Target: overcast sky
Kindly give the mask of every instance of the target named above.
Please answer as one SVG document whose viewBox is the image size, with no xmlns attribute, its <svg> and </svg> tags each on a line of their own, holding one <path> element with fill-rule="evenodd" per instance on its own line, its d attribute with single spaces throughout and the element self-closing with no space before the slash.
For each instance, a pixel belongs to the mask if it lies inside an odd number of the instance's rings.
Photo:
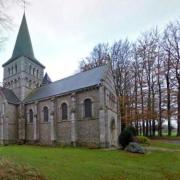
<svg viewBox="0 0 180 180">
<path fill-rule="evenodd" d="M 161 28 L 170 21 L 180 20 L 180 0 L 50 0 L 31 0 L 31 4 L 26 9 L 26 16 L 35 55 L 38 60 L 46 66 L 45 70 L 50 76 L 52 80 L 57 80 L 77 72 L 80 60 L 88 55 L 95 45 L 101 42 L 108 42 L 111 44 L 115 41 L 122 39 L 129 38 L 130 40 L 134 40 L 143 32 L 157 26 Z M 23 8 L 14 6 L 8 11 L 14 20 L 14 30 L 8 33 L 8 39 L 0 54 L 0 63 L 2 64 L 11 57 L 16 38 L 23 14 Z M 0 70 L 0 79 L 2 79 L 2 67 Z"/>
</svg>

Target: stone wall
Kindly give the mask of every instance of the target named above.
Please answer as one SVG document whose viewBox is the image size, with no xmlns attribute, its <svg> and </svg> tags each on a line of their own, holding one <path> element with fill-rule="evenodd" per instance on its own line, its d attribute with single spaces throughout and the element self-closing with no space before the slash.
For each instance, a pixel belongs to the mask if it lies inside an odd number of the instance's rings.
<svg viewBox="0 0 180 180">
<path fill-rule="evenodd" d="M 94 145 L 99 146 L 99 126 L 98 119 L 95 119 L 91 120 L 79 120 L 77 123 L 78 131 L 77 129 L 77 134 L 78 140 L 77 138 L 77 143 L 81 145 L 85 145 L 89 146 L 93 145 L 94 147 Z"/>
<path fill-rule="evenodd" d="M 7 135 L 5 131 L 5 128 L 7 127 L 7 123 L 5 126 L 6 115 L 6 112 L 5 111 L 8 104 L 7 105 L 7 101 L 6 101 L 4 96 L 3 93 L 0 93 L 0 144 L 3 144 L 5 139 L 6 141 L 7 139 Z"/>
<path fill-rule="evenodd" d="M 9 103 L 7 108 L 8 122 L 8 141 L 11 142 L 15 143 L 17 141 L 18 135 L 18 124 L 17 119 L 18 113 L 16 105 L 10 104 Z"/>
<path fill-rule="evenodd" d="M 57 130 L 56 128 L 57 135 L 56 138 L 57 136 L 56 142 L 57 140 L 57 143 L 61 144 L 70 145 L 71 143 L 71 121 L 67 120 L 68 121 L 62 121 L 57 123 L 57 128 L 56 126 Z"/>
<path fill-rule="evenodd" d="M 9 104 L 5 98 L 5 97 L 1 92 L 0 99 L 0 142 L 1 144 L 12 143 L 16 143 L 17 141 L 18 134 L 17 127 L 18 126 L 17 121 L 17 106 L 12 104 Z"/>
<path fill-rule="evenodd" d="M 98 88 L 94 88 L 96 89 L 90 89 L 90 90 L 78 93 L 77 94 L 77 112 L 76 116 L 77 120 L 77 140 L 78 144 L 89 145 L 95 145 L 99 146 L 99 93 Z M 88 98 L 92 100 L 92 117 L 90 118 L 85 118 L 84 115 L 84 101 L 87 97 Z"/>
<path fill-rule="evenodd" d="M 67 144 L 71 144 L 73 140 L 74 136 L 76 136 L 76 141 L 80 144 L 85 144 L 85 142 L 88 144 L 99 144 L 99 124 L 98 120 L 99 116 L 99 107 L 98 88 L 92 89 L 74 94 L 76 101 L 75 107 L 73 107 L 72 98 L 72 94 L 55 98 L 42 101 L 36 102 L 38 111 L 37 116 L 38 135 L 38 140 L 40 144 L 52 144 L 51 136 L 53 132 L 55 140 L 58 143 Z M 26 137 L 27 141 L 32 141 L 34 136 L 34 125 L 33 127 L 34 122 L 32 123 L 29 122 L 29 110 L 31 109 L 34 111 L 36 105 L 34 103 L 26 105 L 27 127 Z M 84 114 L 83 103 L 86 98 L 92 99 L 92 118 L 88 119 L 84 118 Z M 62 103 L 66 103 L 68 108 L 68 116 L 67 120 L 62 120 L 62 111 L 61 107 Z M 44 122 L 43 115 L 43 106 L 47 106 L 49 110 L 49 122 Z M 72 114 L 75 110 L 75 133 L 73 127 Z M 54 124 L 54 129 L 52 133 L 52 126 L 51 122 L 53 118 Z M 54 104 L 54 109 L 51 109 L 52 100 Z M 51 112 L 53 112 L 53 116 L 51 116 Z M 50 116 L 52 118 L 50 121 Z"/>
<path fill-rule="evenodd" d="M 118 119 L 117 112 L 117 100 L 118 100 L 116 95 L 115 86 L 113 80 L 112 72 L 110 67 L 108 71 L 105 75 L 104 73 L 104 77 L 101 82 L 101 86 L 99 88 L 99 132 L 100 146 L 102 147 L 106 147 L 117 146 L 117 141 L 120 128 L 119 124 L 120 120 Z"/>
</svg>

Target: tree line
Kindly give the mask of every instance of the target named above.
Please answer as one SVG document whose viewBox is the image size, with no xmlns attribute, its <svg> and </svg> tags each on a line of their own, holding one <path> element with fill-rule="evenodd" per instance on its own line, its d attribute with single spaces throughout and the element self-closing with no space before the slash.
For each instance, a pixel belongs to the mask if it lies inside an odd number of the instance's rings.
<svg viewBox="0 0 180 180">
<path fill-rule="evenodd" d="M 131 42 L 127 39 L 114 42 L 111 46 L 107 43 L 101 43 L 95 46 L 90 54 L 80 62 L 80 67 L 81 71 L 84 71 L 109 63 L 111 64 L 117 94 L 119 101 L 119 109 L 118 107 L 119 114 L 122 124 L 122 128 L 130 124 L 136 128 L 138 134 L 149 136 L 156 136 L 154 135 L 162 136 L 163 122 L 167 122 L 167 127 L 168 135 L 171 136 L 173 127 L 173 120 L 176 122 L 177 128 L 176 132 L 178 137 L 180 134 L 180 21 L 167 24 L 161 31 L 156 28 L 141 34 L 135 42 Z"/>
</svg>

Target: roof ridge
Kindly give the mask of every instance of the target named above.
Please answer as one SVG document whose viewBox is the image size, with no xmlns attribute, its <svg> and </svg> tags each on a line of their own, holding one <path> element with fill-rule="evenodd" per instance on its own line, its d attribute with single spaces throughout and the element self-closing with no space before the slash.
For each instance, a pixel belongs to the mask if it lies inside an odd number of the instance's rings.
<svg viewBox="0 0 180 180">
<path fill-rule="evenodd" d="M 73 91 L 75 91 L 79 89 L 83 89 L 89 87 L 97 85 L 99 86 L 101 84 L 101 80 L 104 78 L 104 74 L 108 69 L 107 70 L 107 65 L 103 65 L 84 72 L 80 72 L 70 76 L 56 81 L 46 85 L 39 87 L 35 89 L 25 98 L 24 102 L 28 102 L 33 101 L 39 99 L 45 98 L 56 95 L 66 93 Z"/>
<path fill-rule="evenodd" d="M 108 65 L 102 65 L 97 67 L 96 67 L 86 71 L 82 71 L 75 74 L 69 76 L 55 81 L 50 84 L 46 85 L 46 86 L 57 83 L 60 81 L 65 80 L 74 76 L 84 73 L 94 70 L 98 68 L 101 68 Z"/>
<path fill-rule="evenodd" d="M 84 73 L 95 70 L 95 69 L 100 68 L 104 66 L 108 66 L 106 65 L 102 65 L 97 67 L 96 67 L 86 71 L 82 71 L 77 73 L 73 75 L 71 75 L 67 77 L 63 78 L 53 82 L 51 83 L 54 83 L 58 81 L 59 81 L 70 78 L 70 77 L 78 75 L 82 73 Z"/>
</svg>

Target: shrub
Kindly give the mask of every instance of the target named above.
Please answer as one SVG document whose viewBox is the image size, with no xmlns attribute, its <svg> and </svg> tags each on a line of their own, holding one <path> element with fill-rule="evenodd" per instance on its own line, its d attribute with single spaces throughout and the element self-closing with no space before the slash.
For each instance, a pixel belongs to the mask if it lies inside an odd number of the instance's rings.
<svg viewBox="0 0 180 180">
<path fill-rule="evenodd" d="M 119 136 L 118 140 L 120 145 L 121 145 L 123 149 L 124 149 L 129 143 L 134 141 L 134 137 L 136 133 L 134 132 L 136 132 L 134 128 L 132 127 L 128 127 L 124 129 Z"/>
<path fill-rule="evenodd" d="M 129 126 L 125 128 L 127 130 L 131 132 L 134 137 L 135 135 L 136 137 L 137 133 L 136 129 L 132 126 Z"/>
<path fill-rule="evenodd" d="M 136 136 L 136 142 L 142 144 L 150 145 L 150 139 L 144 136 Z"/>
</svg>

